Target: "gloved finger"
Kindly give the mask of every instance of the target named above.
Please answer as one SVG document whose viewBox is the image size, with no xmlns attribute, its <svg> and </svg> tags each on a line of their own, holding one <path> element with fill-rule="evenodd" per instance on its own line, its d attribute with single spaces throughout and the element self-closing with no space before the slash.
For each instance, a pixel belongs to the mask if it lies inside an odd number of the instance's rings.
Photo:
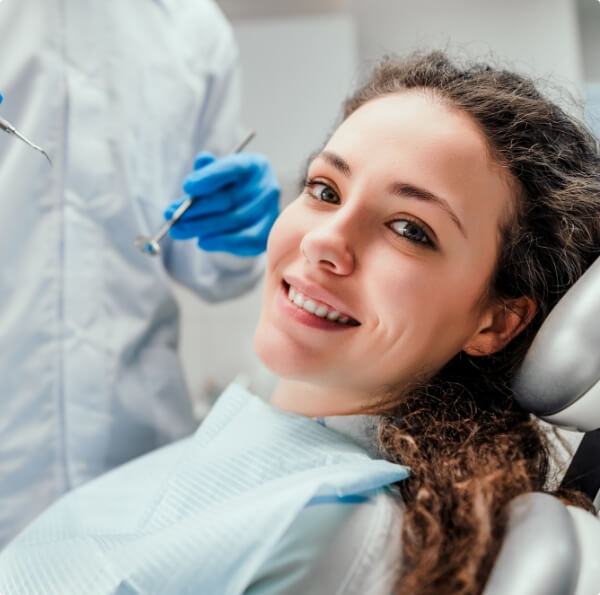
<svg viewBox="0 0 600 595">
<path fill-rule="evenodd" d="M 221 213 L 222 214 L 231 213 L 235 208 L 239 204 L 250 201 L 254 195 L 249 191 L 245 192 L 241 189 L 233 187 L 226 187 L 218 192 L 209 196 L 195 196 L 192 203 L 181 216 L 180 221 L 185 221 L 189 222 L 209 215 Z M 190 197 L 185 196 L 179 198 L 168 205 L 163 214 L 166 220 L 170 220 L 180 205 Z M 277 187 L 273 192 L 279 192 Z"/>
<path fill-rule="evenodd" d="M 195 157 L 194 166 L 194 170 L 198 170 L 215 161 L 216 157 L 211 153 L 206 151 L 202 151 Z"/>
<path fill-rule="evenodd" d="M 206 197 L 195 197 L 192 203 L 181 216 L 180 221 L 191 221 L 200 217 L 213 214 L 230 212 L 235 207 L 237 193 L 227 190 L 223 190 L 217 194 Z M 166 220 L 171 220 L 174 214 L 184 201 L 191 197 L 185 196 L 178 199 L 169 204 L 162 213 Z"/>
<path fill-rule="evenodd" d="M 180 219 L 183 221 L 190 221 L 210 215 L 219 213 L 223 214 L 230 213 L 235 209 L 237 205 L 251 200 L 252 194 L 248 192 L 244 192 L 239 189 L 231 187 L 227 187 L 216 193 L 208 196 L 199 196 L 193 197 L 193 203 L 185 212 Z M 177 201 L 168 206 L 168 210 L 171 218 L 172 214 L 180 203 Z"/>
<path fill-rule="evenodd" d="M 188 197 L 181 197 L 168 205 L 163 212 L 163 215 L 166 220 L 171 220 L 175 212 Z"/>
<path fill-rule="evenodd" d="M 200 170 L 191 173 L 184 179 L 183 188 L 186 193 L 192 196 L 212 194 L 225 186 L 247 180 L 254 175 L 258 175 L 267 165 L 266 158 L 259 155 L 248 153 L 236 153 L 216 160 Z"/>
<path fill-rule="evenodd" d="M 240 231 L 253 225 L 267 214 L 277 210 L 267 208 L 269 203 L 277 200 L 277 193 L 271 192 L 264 195 L 259 195 L 244 204 L 238 205 L 232 210 L 228 212 L 194 218 L 186 218 L 187 212 L 170 230 L 171 237 L 178 239 L 207 235 L 216 235 Z"/>
<path fill-rule="evenodd" d="M 268 234 L 276 217 L 269 217 L 257 222 L 254 226 L 245 229 L 241 232 L 224 236 L 212 236 L 202 237 L 198 239 L 198 246 L 203 250 L 212 252 L 217 251 L 221 251 L 244 257 L 250 257 L 255 256 L 265 251 L 267 242 Z"/>
<path fill-rule="evenodd" d="M 0 94 L 0 103 L 2 103 L 3 99 L 3 97 L 1 93 Z"/>
<path fill-rule="evenodd" d="M 225 189 L 210 196 L 204 196 L 194 197 L 193 203 L 184 213 L 181 217 L 180 221 L 187 221 L 189 222 L 198 218 L 213 214 L 230 212 L 235 206 L 238 193 L 230 189 Z M 166 220 L 170 220 L 177 209 L 188 197 L 187 196 L 179 199 L 170 204 L 164 211 L 164 216 Z"/>
</svg>

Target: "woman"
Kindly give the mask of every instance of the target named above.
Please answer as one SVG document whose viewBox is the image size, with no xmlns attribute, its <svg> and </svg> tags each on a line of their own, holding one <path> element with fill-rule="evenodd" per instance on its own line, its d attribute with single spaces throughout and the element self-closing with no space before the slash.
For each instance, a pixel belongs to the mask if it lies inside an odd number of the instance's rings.
<svg viewBox="0 0 600 595">
<path fill-rule="evenodd" d="M 42 565 L 53 577 L 88 576 L 91 586 L 106 578 L 99 571 L 103 566 L 124 592 L 144 592 L 144 584 L 169 593 L 167 586 L 195 585 L 205 592 L 290 593 L 480 593 L 502 542 L 505 504 L 522 492 L 544 489 L 548 466 L 547 446 L 534 421 L 514 402 L 509 383 L 537 329 L 554 304 L 599 254 L 600 246 L 600 161 L 593 137 L 557 107 L 543 99 L 528 80 L 478 64 L 460 69 L 439 52 L 399 61 L 387 60 L 346 104 L 344 121 L 308 167 L 304 191 L 280 216 L 271 232 L 262 313 L 254 340 L 261 360 L 281 377 L 268 407 L 240 393 L 225 393 L 194 439 L 156 452 L 78 490 L 40 518 L 13 543 L 0 558 L 0 587 L 16 593 Z M 330 415 L 362 420 L 368 444 L 374 419 L 380 418 L 380 448 L 389 463 L 365 458 L 339 434 L 312 421 Z M 114 529 L 101 531 L 124 507 L 137 521 L 123 531 L 117 547 Z M 189 515 L 190 499 L 201 498 L 216 493 L 209 518 Z M 180 580 L 151 570 L 170 556 L 179 561 L 169 568 L 186 576 Z M 139 516 L 131 503 L 152 492 L 146 515 Z M 201 540 L 209 544 L 203 557 L 186 559 L 186 553 Z M 120 567 L 115 552 L 153 564 Z M 218 592 L 210 581 L 225 563 L 229 567 Z M 179 547 L 166 545 L 179 525 L 189 528 L 186 539 L 176 532 Z M 167 491 L 153 475 L 176 476 Z M 225 551 L 216 563 L 209 555 L 220 546 Z M 212 539 L 218 531 L 229 531 L 229 540 Z M 193 582 L 209 561 L 205 579 Z M 347 526 L 357 543 L 347 546 Z M 332 588 L 322 566 L 331 566 Z M 70 555 L 73 569 L 59 568 Z M 571 502 L 580 500 L 575 494 L 560 494 Z M 382 487 L 396 481 L 398 493 Z M 182 490 L 193 475 L 195 488 Z M 323 582 L 306 579 L 316 571 Z M 78 563 L 78 548 L 89 551 Z"/>
</svg>

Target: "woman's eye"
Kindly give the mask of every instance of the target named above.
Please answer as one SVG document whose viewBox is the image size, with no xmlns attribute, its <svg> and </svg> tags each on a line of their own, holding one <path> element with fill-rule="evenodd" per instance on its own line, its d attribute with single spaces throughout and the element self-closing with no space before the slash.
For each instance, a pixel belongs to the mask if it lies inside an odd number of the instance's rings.
<svg viewBox="0 0 600 595">
<path fill-rule="evenodd" d="M 400 219 L 392 222 L 390 226 L 393 231 L 399 235 L 415 243 L 421 243 L 433 247 L 433 243 L 426 231 L 420 225 L 413 221 L 408 219 Z"/>
<path fill-rule="evenodd" d="M 340 200 L 336 191 L 328 185 L 319 181 L 307 181 L 305 184 L 308 194 L 314 198 L 321 201 L 334 204 L 339 204 Z"/>
</svg>

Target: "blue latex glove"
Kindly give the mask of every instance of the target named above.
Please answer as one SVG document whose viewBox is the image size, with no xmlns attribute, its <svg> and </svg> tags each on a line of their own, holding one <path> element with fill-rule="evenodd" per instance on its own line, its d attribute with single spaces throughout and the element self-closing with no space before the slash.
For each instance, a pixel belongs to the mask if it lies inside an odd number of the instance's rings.
<svg viewBox="0 0 600 595">
<path fill-rule="evenodd" d="M 0 94 L 0 103 L 2 103 L 3 97 L 1 93 Z"/>
<path fill-rule="evenodd" d="M 264 156 L 251 153 L 237 153 L 217 159 L 210 153 L 200 153 L 195 160 L 194 171 L 185 178 L 183 188 L 187 195 L 197 197 L 194 203 L 170 229 L 170 236 L 175 239 L 198 238 L 198 246 L 207 251 L 221 251 L 240 256 L 254 256 L 264 251 L 270 229 L 278 214 L 280 187 L 269 162 Z M 170 220 L 178 206 L 188 197 L 184 197 L 169 205 L 164 214 L 166 219 Z"/>
</svg>

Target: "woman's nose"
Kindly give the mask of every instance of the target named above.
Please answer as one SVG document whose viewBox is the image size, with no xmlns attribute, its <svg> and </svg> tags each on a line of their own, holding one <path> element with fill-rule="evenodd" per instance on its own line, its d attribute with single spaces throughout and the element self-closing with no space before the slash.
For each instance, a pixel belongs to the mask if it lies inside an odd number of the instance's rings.
<svg viewBox="0 0 600 595">
<path fill-rule="evenodd" d="M 300 247 L 302 253 L 310 264 L 323 268 L 333 273 L 340 275 L 348 275 L 354 270 L 355 264 L 355 255 L 350 243 L 349 238 L 341 230 L 331 226 L 327 226 L 320 228 L 316 228 L 305 234 L 301 242 Z"/>
</svg>

